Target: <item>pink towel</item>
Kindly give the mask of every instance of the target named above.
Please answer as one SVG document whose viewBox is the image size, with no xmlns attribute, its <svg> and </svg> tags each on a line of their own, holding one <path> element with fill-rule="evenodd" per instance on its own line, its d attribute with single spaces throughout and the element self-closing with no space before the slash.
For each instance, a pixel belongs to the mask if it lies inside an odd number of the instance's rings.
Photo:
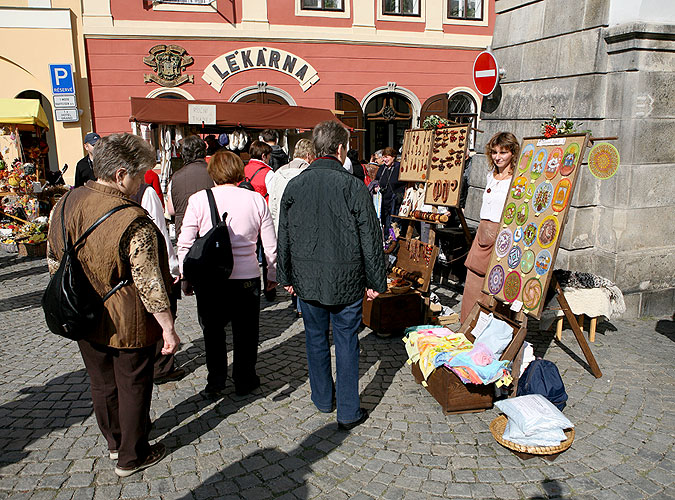
<svg viewBox="0 0 675 500">
<path fill-rule="evenodd" d="M 479 342 L 475 344 L 473 349 L 468 353 L 474 363 L 479 366 L 486 366 L 493 362 L 493 354 L 489 348 L 483 343 Z"/>
</svg>

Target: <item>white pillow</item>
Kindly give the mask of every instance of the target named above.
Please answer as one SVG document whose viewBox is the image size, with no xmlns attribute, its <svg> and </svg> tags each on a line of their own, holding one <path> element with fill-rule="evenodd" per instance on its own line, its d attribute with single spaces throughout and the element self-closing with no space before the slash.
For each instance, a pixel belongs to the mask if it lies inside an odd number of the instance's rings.
<svg viewBox="0 0 675 500">
<path fill-rule="evenodd" d="M 503 400 L 495 403 L 498 409 L 505 413 L 512 424 L 512 428 L 511 432 L 515 432 L 514 425 L 523 437 L 530 437 L 535 435 L 542 431 L 554 429 L 565 429 L 575 427 L 564 414 L 543 396 L 538 394 L 532 394 Z"/>
</svg>

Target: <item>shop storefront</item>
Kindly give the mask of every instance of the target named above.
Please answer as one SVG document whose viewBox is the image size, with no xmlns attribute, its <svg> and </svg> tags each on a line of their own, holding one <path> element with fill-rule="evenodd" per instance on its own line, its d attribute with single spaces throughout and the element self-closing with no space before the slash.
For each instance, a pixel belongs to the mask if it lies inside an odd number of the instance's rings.
<svg viewBox="0 0 675 500">
<path fill-rule="evenodd" d="M 47 170 L 55 171 L 67 164 L 71 167 L 65 175 L 66 181 L 72 182 L 75 164 L 83 155 L 82 143 L 83 135 L 91 130 L 89 98 L 83 52 L 84 46 L 80 33 L 79 6 L 74 5 L 69 8 L 0 7 L 0 44 L 3 48 L 0 60 L 0 99 L 37 99 L 44 110 L 48 126 L 43 139 L 48 149 L 44 162 Z M 60 94 L 60 90 L 68 91 Z"/>
<path fill-rule="evenodd" d="M 331 109 L 354 130 L 352 145 L 364 157 L 385 146 L 401 147 L 404 130 L 417 127 L 426 114 L 439 114 L 476 125 L 481 103 L 470 76 L 475 55 L 490 44 L 494 14 L 490 1 L 481 6 L 480 19 L 449 19 L 445 1 L 423 1 L 411 15 L 383 13 L 383 2 L 338 2 L 341 9 L 305 9 L 299 0 L 259 1 L 211 3 L 209 7 L 158 2 L 144 8 L 139 2 L 115 1 L 93 16 L 85 6 L 84 25 L 95 131 L 102 134 L 129 130 L 130 97 L 164 98 L 234 102 L 252 102 Z M 112 22 L 102 23 L 102 15 Z"/>
</svg>

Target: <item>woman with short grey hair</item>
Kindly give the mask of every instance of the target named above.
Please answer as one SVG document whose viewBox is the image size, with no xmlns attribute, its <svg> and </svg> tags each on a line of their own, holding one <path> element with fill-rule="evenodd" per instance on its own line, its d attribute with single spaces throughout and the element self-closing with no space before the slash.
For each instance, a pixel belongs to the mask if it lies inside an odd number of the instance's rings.
<svg viewBox="0 0 675 500">
<path fill-rule="evenodd" d="M 155 346 L 163 338 L 162 354 L 173 354 L 181 342 L 175 330 L 167 291 L 172 283 L 164 241 L 143 208 L 128 199 L 137 192 L 146 170 L 155 164 L 155 152 L 142 138 L 129 134 L 114 134 L 99 140 L 94 152 L 93 169 L 97 179 L 73 190 L 63 197 L 52 211 L 48 240 L 48 265 L 51 273 L 55 272 L 63 255 L 63 230 L 69 242 L 75 241 L 104 214 L 118 207 L 123 207 L 100 224 L 78 249 L 77 256 L 86 276 L 97 293 L 102 297 L 119 284 L 125 284 L 106 300 L 100 325 L 77 342 L 89 376 L 94 410 L 99 427 L 107 442 L 110 458 L 118 461 L 114 473 L 123 478 L 159 462 L 165 456 L 165 446 L 160 443 L 150 446 L 148 439 L 149 434 Z"/>
</svg>

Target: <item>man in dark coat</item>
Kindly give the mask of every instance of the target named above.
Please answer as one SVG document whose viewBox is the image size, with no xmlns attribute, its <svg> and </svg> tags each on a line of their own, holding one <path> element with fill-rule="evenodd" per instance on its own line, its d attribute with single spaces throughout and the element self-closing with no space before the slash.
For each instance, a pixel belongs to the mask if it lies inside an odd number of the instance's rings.
<svg viewBox="0 0 675 500">
<path fill-rule="evenodd" d="M 285 151 L 278 145 L 279 136 L 276 130 L 266 129 L 261 134 L 262 141 L 268 144 L 272 149 L 272 151 L 269 160 L 269 165 L 275 173 L 280 167 L 289 163 L 289 158 Z"/>
<path fill-rule="evenodd" d="M 84 148 L 87 152 L 87 155 L 77 162 L 75 174 L 74 187 L 79 187 L 84 185 L 89 180 L 96 180 L 93 170 L 93 152 L 96 144 L 100 138 L 99 134 L 91 132 L 86 134 L 84 140 Z"/>
<path fill-rule="evenodd" d="M 381 234 L 371 197 L 364 183 L 345 170 L 343 164 L 348 148 L 349 132 L 335 120 L 319 123 L 313 130 L 313 140 L 318 159 L 288 183 L 281 200 L 278 241 L 278 280 L 291 293 L 297 293 L 303 315 L 312 401 L 320 412 L 331 412 L 337 403 L 338 428 L 348 430 L 365 421 L 369 413 L 359 405 L 359 347 L 358 330 L 360 326 L 364 291 L 370 301 L 386 290 L 385 264 Z M 336 356 L 337 386 L 332 378 L 329 333 L 331 323 Z"/>
</svg>

